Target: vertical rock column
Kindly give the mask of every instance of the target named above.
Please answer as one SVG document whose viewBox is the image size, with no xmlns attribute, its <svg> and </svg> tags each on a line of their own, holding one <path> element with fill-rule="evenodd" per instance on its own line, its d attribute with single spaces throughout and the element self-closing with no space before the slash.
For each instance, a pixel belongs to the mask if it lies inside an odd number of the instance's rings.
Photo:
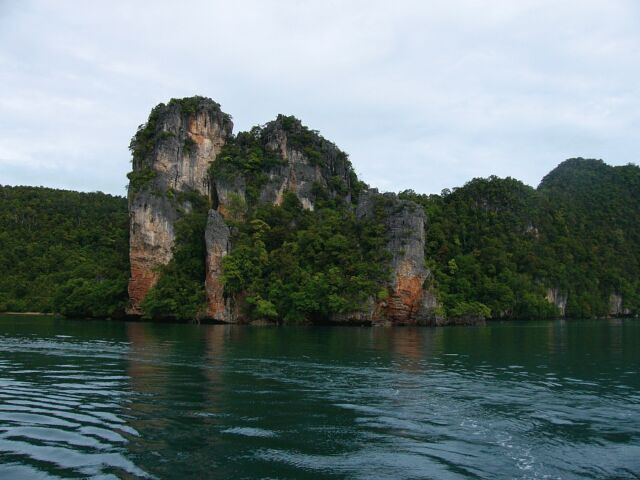
<svg viewBox="0 0 640 480">
<path fill-rule="evenodd" d="M 414 324 L 435 322 L 435 312 L 437 301 L 430 292 L 426 291 L 423 286 L 430 273 L 426 267 L 424 254 L 425 240 L 424 226 L 425 222 L 425 215 L 421 207 L 415 203 L 398 199 L 393 193 L 379 194 L 374 188 L 362 195 L 356 211 L 358 218 L 371 218 L 377 205 L 381 208 L 386 229 L 387 249 L 391 255 L 390 268 L 389 298 L 378 303 L 372 316 L 372 323 Z"/>
<path fill-rule="evenodd" d="M 147 123 L 141 127 L 132 140 L 133 170 L 129 177 L 130 255 L 131 275 L 128 288 L 130 300 L 128 313 L 136 315 L 142 314 L 141 302 L 159 278 L 159 268 L 170 262 L 175 238 L 174 225 L 183 212 L 190 212 L 191 204 L 185 193 L 201 195 L 208 198 L 211 194 L 208 176 L 208 168 L 230 136 L 233 126 L 229 116 L 223 113 L 217 103 L 203 97 L 193 97 L 180 100 L 173 100 L 166 105 L 161 104 L 154 108 Z"/>
<path fill-rule="evenodd" d="M 392 255 L 391 269 L 392 275 L 391 290 L 386 311 L 386 319 L 394 323 L 408 324 L 415 323 L 422 303 L 423 291 L 423 285 L 429 273 L 425 266 L 424 248 L 425 244 L 424 225 L 424 213 L 421 207 L 410 202 L 398 201 L 394 213 L 390 213 L 387 220 L 388 233 L 389 237 L 387 247 Z"/>
<path fill-rule="evenodd" d="M 548 288 L 546 296 L 546 300 L 550 303 L 556 306 L 561 317 L 564 317 L 566 314 L 566 310 L 568 299 L 568 294 L 564 293 L 558 288 Z"/>
<path fill-rule="evenodd" d="M 226 224 L 221 214 L 215 210 L 210 210 L 209 212 L 205 236 L 207 254 L 206 265 L 206 275 L 205 286 L 207 297 L 207 316 L 215 320 L 228 322 L 232 321 L 228 303 L 224 297 L 224 286 L 221 279 L 222 273 L 222 264 L 223 258 L 230 252 L 230 229 Z"/>
</svg>

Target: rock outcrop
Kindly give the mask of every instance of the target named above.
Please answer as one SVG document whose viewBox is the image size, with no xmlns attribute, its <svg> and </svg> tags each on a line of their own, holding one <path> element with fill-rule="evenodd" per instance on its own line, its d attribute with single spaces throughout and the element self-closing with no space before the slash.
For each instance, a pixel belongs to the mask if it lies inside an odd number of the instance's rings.
<svg viewBox="0 0 640 480">
<path fill-rule="evenodd" d="M 222 262 L 223 258 L 228 254 L 231 248 L 230 242 L 231 238 L 230 230 L 221 214 L 217 211 L 212 209 L 209 212 L 205 235 L 206 249 L 207 253 L 206 264 L 206 272 L 205 287 L 207 295 L 207 316 L 218 321 L 230 322 L 234 320 L 230 307 L 230 299 L 225 298 L 222 280 L 223 267 Z"/>
<path fill-rule="evenodd" d="M 229 116 L 221 111 L 219 105 L 209 99 L 196 97 L 182 100 L 173 100 L 167 105 L 161 104 L 153 110 L 147 123 L 140 128 L 131 143 L 133 158 L 133 170 L 129 175 L 130 252 L 131 276 L 129 283 L 129 314 L 141 314 L 140 304 L 151 287 L 157 282 L 159 274 L 158 269 L 170 261 L 175 237 L 174 226 L 181 213 L 190 211 L 191 203 L 185 194 L 197 194 L 209 197 L 211 193 L 207 173 L 210 164 L 231 135 L 232 123 Z"/>
<path fill-rule="evenodd" d="M 251 132 L 258 138 L 259 146 L 268 154 L 280 158 L 279 162 L 263 173 L 265 180 L 259 186 L 255 201 L 261 203 L 282 204 L 286 192 L 295 193 L 304 208 L 313 210 L 318 195 L 343 198 L 346 203 L 351 202 L 353 182 L 357 180 L 346 154 L 316 132 L 308 130 L 297 118 L 279 115 L 277 119 Z M 222 212 L 227 212 L 232 201 L 249 202 L 247 186 L 251 179 L 228 172 L 212 175 L 215 188 L 215 206 Z"/>
<path fill-rule="evenodd" d="M 567 294 L 562 292 L 557 288 L 548 288 L 547 291 L 546 300 L 550 303 L 556 306 L 558 310 L 561 317 L 565 317 L 568 298 Z"/>
<path fill-rule="evenodd" d="M 348 204 L 351 200 L 352 169 L 345 153 L 341 151 L 333 144 L 313 132 L 308 132 L 297 119 L 280 115 L 276 120 L 267 124 L 264 130 L 267 149 L 280 155 L 284 161 L 283 165 L 276 167 L 269 172 L 269 180 L 260 192 L 260 201 L 281 205 L 284 192 L 295 193 L 305 209 L 313 209 L 318 191 L 323 191 L 332 196 L 341 196 Z M 301 136 L 305 135 L 312 140 L 312 147 L 303 147 Z"/>
<path fill-rule="evenodd" d="M 172 255 L 171 250 L 175 235 L 173 227 L 178 216 L 177 211 L 172 201 L 165 197 L 141 192 L 129 200 L 130 232 L 130 256 L 131 276 L 129 281 L 128 290 L 130 301 L 128 313 L 133 314 L 141 314 L 140 304 L 149 290 L 157 281 L 159 277 L 158 267 L 170 262 Z"/>
<path fill-rule="evenodd" d="M 425 265 L 424 247 L 425 243 L 425 213 L 416 203 L 398 199 L 394 193 L 379 194 L 374 188 L 362 193 L 355 215 L 359 218 L 374 218 L 384 223 L 386 234 L 386 248 L 390 255 L 390 282 L 387 286 L 389 297 L 379 301 L 372 313 L 371 321 L 375 324 L 385 323 L 398 324 L 435 324 L 438 320 L 438 301 L 433 293 L 424 287 L 431 274 Z"/>
<path fill-rule="evenodd" d="M 306 128 L 297 118 L 279 115 L 277 119 L 251 131 L 239 134 L 235 141 L 234 147 L 248 156 L 259 150 L 263 156 L 269 158 L 269 167 L 261 172 L 245 171 L 235 165 L 226 164 L 224 156 L 212 171 L 211 180 L 211 198 L 215 211 L 210 212 L 207 230 L 207 267 L 206 287 L 208 302 L 208 316 L 216 320 L 231 322 L 240 322 L 244 320 L 241 313 L 242 298 L 226 298 L 221 280 L 223 256 L 231 250 L 231 244 L 224 218 L 232 218 L 240 210 L 244 211 L 252 204 L 263 204 L 282 205 L 286 192 L 295 194 L 303 208 L 313 210 L 318 199 L 339 199 L 347 205 L 351 204 L 354 183 L 357 179 L 346 154 L 317 133 Z M 371 322 L 371 313 L 364 314 Z"/>
<path fill-rule="evenodd" d="M 332 200 L 354 210 L 357 219 L 381 222 L 384 227 L 390 274 L 383 300 L 371 298 L 362 311 L 333 318 L 341 323 L 357 321 L 378 324 L 435 324 L 440 320 L 436 313 L 439 304 L 434 293 L 425 287 L 431 274 L 424 264 L 425 214 L 417 204 L 399 199 L 393 194 L 380 194 L 375 190 L 363 191 L 346 154 L 314 131 L 307 129 L 297 119 L 280 115 L 276 120 L 232 138 L 230 117 L 212 100 L 196 97 L 171 102 L 154 108 L 146 125 L 141 127 L 131 143 L 134 165 L 129 190 L 131 279 L 129 284 L 130 314 L 141 314 L 141 301 L 158 280 L 159 268 L 171 262 L 176 222 L 193 208 L 192 196 L 206 197 L 211 207 L 204 236 L 206 251 L 204 284 L 207 297 L 207 318 L 228 322 L 242 322 L 243 293 L 227 297 L 222 280 L 224 258 L 232 249 L 232 231 L 228 225 L 242 220 L 242 212 L 259 204 L 282 205 L 287 193 L 294 193 L 305 210 L 314 210 L 319 200 Z M 249 164 L 257 157 L 256 166 Z M 242 210 L 238 218 L 231 217 Z"/>
<path fill-rule="evenodd" d="M 628 316 L 632 314 L 632 311 L 628 308 L 625 307 L 622 295 L 614 293 L 609 296 L 609 315 L 615 317 L 624 316 Z"/>
</svg>

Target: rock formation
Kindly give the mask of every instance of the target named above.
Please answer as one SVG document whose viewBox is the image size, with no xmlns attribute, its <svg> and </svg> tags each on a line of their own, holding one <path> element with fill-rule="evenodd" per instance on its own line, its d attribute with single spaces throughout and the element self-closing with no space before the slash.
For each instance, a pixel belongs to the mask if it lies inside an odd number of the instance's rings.
<svg viewBox="0 0 640 480">
<path fill-rule="evenodd" d="M 622 295 L 614 293 L 609 296 L 609 315 L 617 317 L 618 316 L 627 316 L 632 314 L 631 310 L 625 307 Z"/>
<path fill-rule="evenodd" d="M 550 303 L 556 306 L 558 310 L 561 317 L 565 317 L 568 298 L 567 294 L 562 292 L 557 288 L 549 288 L 547 291 L 546 300 Z"/>
<path fill-rule="evenodd" d="M 233 320 L 230 309 L 230 299 L 225 298 L 224 291 L 224 286 L 221 280 L 223 271 L 222 260 L 229 252 L 231 248 L 230 239 L 231 235 L 230 230 L 221 214 L 217 211 L 212 209 L 209 212 L 205 236 L 207 254 L 206 263 L 206 274 L 205 285 L 207 296 L 207 316 L 215 320 L 228 322 Z"/>
<path fill-rule="evenodd" d="M 141 314 L 141 303 L 148 291 L 158 280 L 159 268 L 171 262 L 176 222 L 193 208 L 190 195 L 206 196 L 211 207 L 204 236 L 206 251 L 204 284 L 207 296 L 207 317 L 220 321 L 231 322 L 241 321 L 242 294 L 230 299 L 226 294 L 222 280 L 224 258 L 232 249 L 232 231 L 228 224 L 231 216 L 256 204 L 281 205 L 287 192 L 295 194 L 304 209 L 313 210 L 319 199 L 334 199 L 352 207 L 358 219 L 375 219 L 384 224 L 389 261 L 390 278 L 387 286 L 388 297 L 380 300 L 371 298 L 363 311 L 333 319 L 337 321 L 359 321 L 383 324 L 437 324 L 437 298 L 425 286 L 430 275 L 424 259 L 425 217 L 422 208 L 412 202 L 400 200 L 393 194 L 381 194 L 374 190 L 363 192 L 346 154 L 315 132 L 307 129 L 297 119 L 280 115 L 276 120 L 235 137 L 231 135 L 232 123 L 215 102 L 198 97 L 174 101 L 153 110 L 148 122 L 140 128 L 131 145 L 134 159 L 129 188 L 131 277 L 129 286 L 130 314 Z M 254 154 L 268 159 L 259 172 L 246 168 L 247 158 Z"/>
<path fill-rule="evenodd" d="M 158 280 L 158 268 L 170 262 L 175 235 L 174 226 L 181 213 L 190 211 L 191 203 L 187 197 L 180 194 L 195 193 L 209 197 L 210 193 L 207 169 L 231 134 L 232 124 L 230 117 L 222 112 L 218 104 L 208 99 L 195 97 L 157 106 L 152 112 L 147 123 L 140 127 L 131 144 L 133 156 L 133 170 L 129 175 L 130 251 L 131 277 L 129 283 L 129 314 L 141 314 L 140 304 L 149 290 Z"/>
<path fill-rule="evenodd" d="M 332 196 L 340 196 L 347 202 L 351 202 L 351 187 L 356 178 L 346 154 L 340 150 L 332 143 L 304 127 L 298 119 L 279 115 L 277 119 L 260 128 L 254 129 L 250 134 L 257 137 L 259 147 L 280 160 L 274 166 L 264 173 L 265 179 L 260 185 L 255 199 L 260 203 L 282 204 L 285 192 L 295 193 L 304 208 L 312 210 L 319 191 L 323 191 Z M 213 175 L 215 205 L 223 214 L 227 211 L 233 198 L 238 199 L 243 203 L 248 203 L 247 184 L 253 180 L 233 172 L 223 171 Z"/>
<path fill-rule="evenodd" d="M 431 275 L 425 264 L 424 248 L 425 242 L 425 213 L 416 203 L 398 199 L 394 193 L 381 194 L 375 189 L 370 189 L 362 194 L 356 209 L 357 218 L 368 218 L 377 217 L 384 223 L 386 234 L 386 247 L 391 257 L 390 264 L 390 281 L 387 287 L 389 293 L 388 298 L 378 301 L 371 313 L 371 323 L 412 324 L 435 324 L 438 320 L 436 313 L 438 305 L 437 299 L 432 292 L 425 288 L 425 283 Z"/>
<path fill-rule="evenodd" d="M 282 204 L 284 191 L 295 193 L 305 209 L 314 209 L 315 194 L 313 189 L 323 189 L 327 191 L 333 196 L 342 196 L 346 202 L 351 202 L 351 190 L 352 170 L 345 154 L 338 149 L 335 145 L 312 132 L 310 136 L 313 140 L 313 151 L 306 151 L 300 144 L 299 136 L 305 131 L 302 125 L 297 119 L 280 115 L 275 121 L 269 123 L 265 128 L 266 149 L 279 154 L 284 161 L 282 165 L 276 167 L 269 172 L 269 180 L 260 192 L 260 201 L 272 203 L 278 205 Z"/>
</svg>

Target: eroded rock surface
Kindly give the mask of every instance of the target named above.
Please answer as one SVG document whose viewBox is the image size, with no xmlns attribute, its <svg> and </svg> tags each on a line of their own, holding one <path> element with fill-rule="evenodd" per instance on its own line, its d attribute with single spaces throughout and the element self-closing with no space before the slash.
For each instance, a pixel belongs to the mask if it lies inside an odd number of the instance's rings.
<svg viewBox="0 0 640 480">
<path fill-rule="evenodd" d="M 563 317 L 566 315 L 566 311 L 568 296 L 566 293 L 562 292 L 557 288 L 548 288 L 546 298 L 548 302 L 556 306 L 558 309 L 560 316 Z"/>
<path fill-rule="evenodd" d="M 207 295 L 207 316 L 213 319 L 220 321 L 230 322 L 234 320 L 229 304 L 230 300 L 225 298 L 222 280 L 223 269 L 222 262 L 224 258 L 229 252 L 231 248 L 231 233 L 229 228 L 225 222 L 223 216 L 217 211 L 212 209 L 209 212 L 205 236 L 207 254 L 206 265 L 206 274 L 205 287 Z"/>
<path fill-rule="evenodd" d="M 129 314 L 142 314 L 140 304 L 151 287 L 158 281 L 158 268 L 166 264 L 172 259 L 172 249 L 175 238 L 174 226 L 181 213 L 189 211 L 191 204 L 186 194 L 211 195 L 207 170 L 231 134 L 232 124 L 229 116 L 222 112 L 218 104 L 208 99 L 195 97 L 159 105 L 152 112 L 146 125 L 142 126 L 132 141 L 133 171 L 130 175 L 129 196 L 131 276 L 129 283 Z"/>
<path fill-rule="evenodd" d="M 610 295 L 609 300 L 609 312 L 608 312 L 610 316 L 627 316 L 632 314 L 631 310 L 625 307 L 624 302 L 622 295 L 616 294 L 615 293 Z"/>
<path fill-rule="evenodd" d="M 279 115 L 277 119 L 262 126 L 259 133 L 261 148 L 280 158 L 281 162 L 263 173 L 267 180 L 261 184 L 257 196 L 257 202 L 281 205 L 286 192 L 294 193 L 298 198 L 305 209 L 313 210 L 318 195 L 343 198 L 347 203 L 351 203 L 352 187 L 356 177 L 346 154 L 316 132 L 310 131 L 295 118 Z M 217 208 L 223 212 L 227 212 L 232 201 L 248 202 L 247 193 L 247 180 L 240 175 L 227 174 L 214 175 L 215 194 L 217 201 Z"/>
<path fill-rule="evenodd" d="M 231 252 L 231 233 L 228 220 L 235 211 L 248 208 L 248 202 L 281 205 L 287 192 L 295 194 L 305 209 L 313 210 L 320 199 L 334 199 L 355 210 L 357 219 L 381 221 L 384 226 L 390 273 L 387 289 L 389 295 L 381 300 L 371 298 L 362 311 L 336 316 L 335 322 L 370 322 L 376 324 L 436 324 L 438 304 L 436 295 L 425 286 L 430 276 L 424 259 L 425 213 L 416 203 L 398 199 L 395 194 L 381 194 L 374 190 L 360 192 L 361 187 L 346 154 L 317 133 L 306 128 L 296 118 L 283 116 L 251 132 L 250 145 L 270 160 L 265 169 L 257 172 L 244 167 L 245 157 L 225 163 L 228 155 L 234 155 L 233 148 L 243 148 L 231 134 L 232 122 L 212 100 L 196 97 L 158 106 L 133 140 L 134 164 L 130 187 L 130 227 L 131 279 L 129 285 L 130 313 L 141 314 L 140 304 L 149 290 L 158 281 L 159 267 L 171 262 L 176 222 L 191 208 L 190 195 L 207 196 L 211 207 L 205 233 L 206 254 L 204 283 L 207 296 L 207 317 L 224 322 L 242 321 L 243 294 L 227 299 L 222 281 L 224 257 Z M 351 201 L 358 197 L 357 205 Z"/>
<path fill-rule="evenodd" d="M 401 200 L 393 193 L 380 194 L 376 189 L 370 189 L 361 196 L 356 212 L 357 218 L 376 218 L 384 223 L 386 228 L 387 249 L 391 256 L 390 265 L 390 282 L 388 286 L 389 295 L 387 299 L 379 301 L 373 312 L 372 323 L 413 324 L 434 324 L 437 318 L 436 314 L 438 303 L 435 295 L 424 286 L 431 274 L 425 265 L 424 247 L 425 243 L 425 215 L 423 209 L 413 202 Z"/>
<path fill-rule="evenodd" d="M 280 116 L 265 127 L 266 149 L 279 153 L 286 162 L 283 166 L 274 168 L 269 174 L 269 180 L 260 192 L 260 201 L 280 205 L 283 200 L 283 192 L 294 192 L 305 209 L 313 209 L 317 190 L 324 190 L 331 196 L 341 196 L 348 204 L 351 200 L 352 169 L 345 153 L 341 151 L 332 143 L 317 135 L 313 135 L 313 148 L 303 148 L 298 139 L 305 131 L 299 120 L 288 117 Z"/>
</svg>

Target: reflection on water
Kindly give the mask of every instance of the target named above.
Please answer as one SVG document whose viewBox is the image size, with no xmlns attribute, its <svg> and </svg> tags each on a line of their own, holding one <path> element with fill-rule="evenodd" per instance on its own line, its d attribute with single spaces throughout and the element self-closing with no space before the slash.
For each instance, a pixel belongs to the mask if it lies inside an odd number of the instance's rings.
<svg viewBox="0 0 640 480">
<path fill-rule="evenodd" d="M 425 329 L 401 328 L 266 328 L 52 320 L 43 318 L 0 318 L 0 478 L 392 478 L 637 478 L 640 471 L 640 322 L 631 320 L 558 322 L 497 323 L 482 327 Z"/>
</svg>

